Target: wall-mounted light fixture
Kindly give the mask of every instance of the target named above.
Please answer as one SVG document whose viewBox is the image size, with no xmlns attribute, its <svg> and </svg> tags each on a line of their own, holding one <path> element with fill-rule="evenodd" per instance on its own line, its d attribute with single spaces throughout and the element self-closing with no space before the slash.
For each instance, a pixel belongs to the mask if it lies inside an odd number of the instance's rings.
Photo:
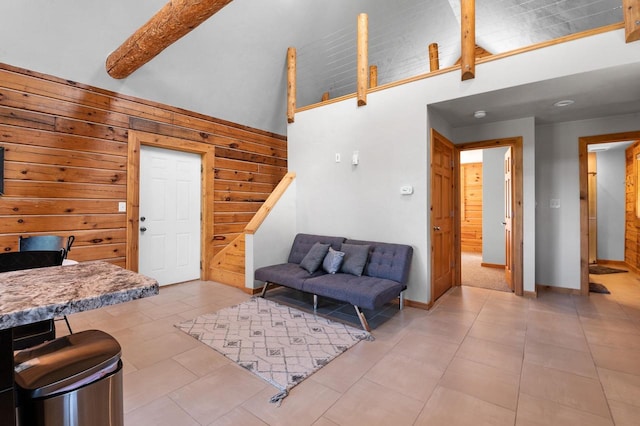
<svg viewBox="0 0 640 426">
<path fill-rule="evenodd" d="M 353 151 L 352 158 L 352 165 L 358 165 L 359 163 L 359 151 Z"/>
</svg>

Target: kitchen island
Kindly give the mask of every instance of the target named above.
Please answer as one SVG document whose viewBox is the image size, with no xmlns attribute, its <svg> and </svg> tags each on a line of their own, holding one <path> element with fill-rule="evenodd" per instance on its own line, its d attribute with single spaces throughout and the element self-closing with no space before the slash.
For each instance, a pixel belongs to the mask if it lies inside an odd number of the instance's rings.
<svg viewBox="0 0 640 426">
<path fill-rule="evenodd" d="M 14 378 L 12 327 L 125 302 L 158 294 L 159 288 L 156 280 L 109 263 L 100 261 L 94 261 L 62 266 L 57 266 L 0 273 L 0 419 L 11 419 L 7 424 L 15 424 Z"/>
</svg>

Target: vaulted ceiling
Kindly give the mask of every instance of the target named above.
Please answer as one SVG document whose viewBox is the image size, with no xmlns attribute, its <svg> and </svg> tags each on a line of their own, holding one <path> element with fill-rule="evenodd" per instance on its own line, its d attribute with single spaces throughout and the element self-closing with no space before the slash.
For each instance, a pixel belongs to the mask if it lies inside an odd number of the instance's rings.
<svg viewBox="0 0 640 426">
<path fill-rule="evenodd" d="M 428 47 L 430 43 L 438 43 L 441 68 L 453 65 L 460 58 L 460 0 L 397 0 L 392 2 L 362 2 L 369 14 L 369 63 L 378 67 L 378 83 L 383 84 L 429 72 Z M 492 53 L 502 53 L 559 37 L 623 21 L 621 0 L 476 0 L 476 44 Z M 298 104 L 303 105 L 318 102 L 322 94 L 328 90 L 332 98 L 355 92 L 355 80 L 356 58 L 355 54 L 356 32 L 356 22 L 354 18 L 345 26 L 311 40 L 298 48 L 299 67 L 298 80 Z"/>
<path fill-rule="evenodd" d="M 104 1 L 70 0 L 63 2 L 30 0 L 17 2 L 0 2 L 0 16 L 4 17 L 0 31 L 0 61 L 9 64 L 127 94 L 170 104 L 224 119 L 282 134 L 286 134 L 286 50 L 289 45 L 298 49 L 298 106 L 318 102 L 325 91 L 332 97 L 355 92 L 355 39 L 357 14 L 369 14 L 370 64 L 378 65 L 379 85 L 428 72 L 428 44 L 438 42 L 441 68 L 453 64 L 460 57 L 459 0 L 238 0 L 232 2 L 126 79 L 116 80 L 108 76 L 104 66 L 107 56 L 166 4 L 167 0 L 118 0 Z M 477 44 L 494 54 L 587 29 L 622 21 L 621 0 L 476 0 Z M 441 106 L 442 112 L 459 110 L 455 104 Z M 530 97 L 538 91 L 521 88 Z M 580 86 L 591 90 L 593 83 L 584 82 Z M 452 123 L 464 123 L 462 119 L 451 116 Z M 508 112 L 511 108 L 502 100 L 501 108 Z M 585 52 L 596 59 L 597 52 Z M 514 96 L 523 94 L 515 88 Z"/>
</svg>

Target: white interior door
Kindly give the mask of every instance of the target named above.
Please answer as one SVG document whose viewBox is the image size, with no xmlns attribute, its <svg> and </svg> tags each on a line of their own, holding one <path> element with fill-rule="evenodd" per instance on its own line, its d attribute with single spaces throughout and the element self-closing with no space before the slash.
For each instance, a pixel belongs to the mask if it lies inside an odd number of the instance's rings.
<svg viewBox="0 0 640 426">
<path fill-rule="evenodd" d="M 201 158 L 199 154 L 188 153 L 143 145 L 140 151 L 140 189 L 139 272 L 156 279 L 161 286 L 200 278 L 201 214 Z"/>
</svg>

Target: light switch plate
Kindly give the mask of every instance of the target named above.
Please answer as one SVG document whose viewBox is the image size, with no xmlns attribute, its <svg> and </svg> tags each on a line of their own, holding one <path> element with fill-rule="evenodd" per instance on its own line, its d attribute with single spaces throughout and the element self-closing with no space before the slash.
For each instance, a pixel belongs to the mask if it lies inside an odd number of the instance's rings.
<svg viewBox="0 0 640 426">
<path fill-rule="evenodd" d="M 126 212 L 126 202 L 121 202 L 123 201 L 119 202 L 118 203 L 118 212 Z"/>
<path fill-rule="evenodd" d="M 560 208 L 560 200 L 558 199 L 550 199 L 550 208 L 556 208 L 556 209 Z"/>
<path fill-rule="evenodd" d="M 400 193 L 403 195 L 411 195 L 413 192 L 413 187 L 409 185 L 405 185 L 400 188 Z"/>
</svg>

